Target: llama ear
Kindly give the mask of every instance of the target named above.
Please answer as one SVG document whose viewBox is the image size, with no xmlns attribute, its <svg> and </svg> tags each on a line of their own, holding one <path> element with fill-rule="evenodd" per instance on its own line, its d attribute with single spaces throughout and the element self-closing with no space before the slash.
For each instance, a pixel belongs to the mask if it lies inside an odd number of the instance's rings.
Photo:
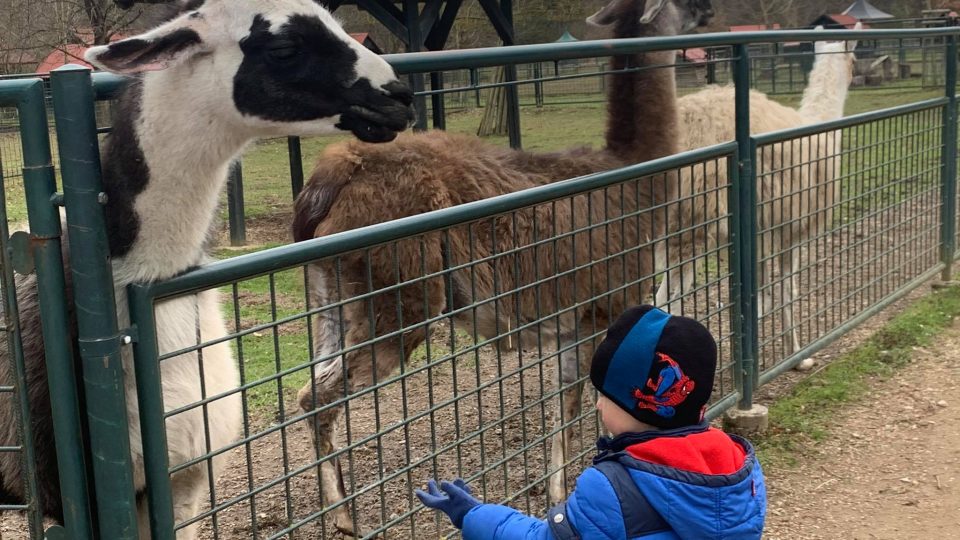
<svg viewBox="0 0 960 540">
<path fill-rule="evenodd" d="M 645 11 L 640 20 L 641 24 L 649 24 L 657 17 L 666 5 L 668 0 L 648 0 Z"/>
<path fill-rule="evenodd" d="M 858 45 L 858 40 L 854 40 L 850 41 L 847 41 L 846 46 L 846 51 L 851 52 L 855 51 Z M 854 31 L 859 31 L 863 29 L 862 23 L 858 21 L 854 27 Z"/>
<path fill-rule="evenodd" d="M 632 2 L 634 0 L 613 0 L 594 14 L 585 20 L 589 25 L 597 27 L 605 27 L 609 26 L 618 20 L 620 14 L 624 6 Z"/>
<path fill-rule="evenodd" d="M 205 50 L 205 45 L 200 33 L 202 22 L 202 18 L 190 18 L 183 16 L 149 32 L 103 46 L 91 47 L 84 55 L 87 62 L 103 70 L 121 74 L 132 74 L 166 69 L 171 66 L 183 62 Z"/>
</svg>

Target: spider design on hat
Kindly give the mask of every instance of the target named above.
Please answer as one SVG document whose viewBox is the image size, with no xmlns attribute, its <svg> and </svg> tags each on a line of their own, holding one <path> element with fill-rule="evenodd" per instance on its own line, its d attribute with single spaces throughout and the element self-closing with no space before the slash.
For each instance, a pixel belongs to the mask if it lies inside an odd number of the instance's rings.
<svg viewBox="0 0 960 540">
<path fill-rule="evenodd" d="M 646 382 L 646 388 L 636 388 L 633 393 L 634 398 L 638 399 L 637 408 L 642 410 L 646 409 L 654 412 L 658 415 L 667 418 L 673 417 L 676 413 L 675 407 L 683 403 L 695 388 L 695 382 L 683 373 L 678 363 L 669 356 L 659 352 L 655 354 L 658 359 L 658 363 L 663 365 L 655 383 L 652 377 Z"/>
</svg>

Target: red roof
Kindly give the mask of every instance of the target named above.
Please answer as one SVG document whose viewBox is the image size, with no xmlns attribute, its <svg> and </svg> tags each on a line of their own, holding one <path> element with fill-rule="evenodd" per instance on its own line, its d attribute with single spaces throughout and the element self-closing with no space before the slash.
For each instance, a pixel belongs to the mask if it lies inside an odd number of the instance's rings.
<svg viewBox="0 0 960 540">
<path fill-rule="evenodd" d="M 775 23 L 769 26 L 761 24 L 757 25 L 745 25 L 731 26 L 729 29 L 730 32 L 751 32 L 771 30 L 779 30 L 781 27 L 779 23 Z"/>
<path fill-rule="evenodd" d="M 838 24 L 843 25 L 847 29 L 853 30 L 857 22 L 861 22 L 857 18 L 849 15 L 841 14 L 829 14 L 828 17 L 829 17 Z M 869 25 L 863 23 L 862 26 L 864 29 L 869 28 Z"/>
<path fill-rule="evenodd" d="M 683 56 L 685 60 L 689 62 L 698 63 L 706 61 L 708 57 L 707 51 L 702 48 L 691 48 L 683 50 Z"/>
<path fill-rule="evenodd" d="M 69 44 L 59 49 L 53 51 L 41 62 L 36 71 L 39 74 L 45 74 L 51 71 L 68 64 L 76 64 L 87 67 L 93 67 L 83 60 L 83 56 L 88 48 L 86 45 L 74 44 Z"/>
</svg>

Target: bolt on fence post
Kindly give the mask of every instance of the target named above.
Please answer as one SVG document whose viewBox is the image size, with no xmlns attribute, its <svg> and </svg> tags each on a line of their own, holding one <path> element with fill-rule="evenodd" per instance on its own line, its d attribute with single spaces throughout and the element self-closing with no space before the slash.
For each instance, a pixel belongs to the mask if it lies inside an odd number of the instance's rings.
<svg viewBox="0 0 960 540">
<path fill-rule="evenodd" d="M 941 280 L 948 281 L 952 279 L 952 264 L 956 254 L 957 208 L 957 153 L 958 149 L 957 100 L 956 90 L 958 53 L 957 35 L 949 35 L 946 41 L 946 96 L 949 100 L 943 112 L 942 143 L 943 147 L 941 168 L 942 172 L 941 239 L 941 259 L 944 266 Z"/>
<path fill-rule="evenodd" d="M 81 356 L 100 537 L 114 540 L 138 538 L 135 495 L 121 353 L 122 337 L 119 331 L 111 263 L 105 221 L 98 140 L 90 69 L 67 65 L 50 74 L 71 250 L 71 262 L 74 290 L 84 292 L 75 296 L 79 347 Z"/>
<path fill-rule="evenodd" d="M 44 341 L 44 352 L 50 396 L 57 396 L 50 403 L 56 442 L 56 450 L 65 528 L 73 539 L 91 539 L 94 534 L 82 423 L 80 398 L 72 344 L 64 337 L 70 335 L 63 259 L 61 249 L 61 226 L 59 210 L 52 200 L 57 188 L 51 152 L 47 112 L 43 82 L 38 80 L 24 94 L 18 106 L 23 152 L 23 174 L 33 256 L 36 264 L 38 296 Z"/>
<path fill-rule="evenodd" d="M 749 410 L 753 404 L 753 391 L 757 378 L 758 335 L 757 314 L 757 284 L 756 279 L 757 249 L 756 175 L 754 166 L 756 154 L 756 147 L 750 133 L 750 59 L 747 45 L 741 44 L 734 48 L 734 72 L 736 119 L 736 140 L 738 145 L 737 170 L 730 187 L 732 197 L 737 197 L 736 212 L 738 216 L 733 248 L 737 253 L 738 264 L 732 270 L 734 287 L 735 314 L 734 319 L 739 325 L 737 333 L 736 359 L 739 373 L 741 399 L 738 406 L 741 410 Z"/>
</svg>

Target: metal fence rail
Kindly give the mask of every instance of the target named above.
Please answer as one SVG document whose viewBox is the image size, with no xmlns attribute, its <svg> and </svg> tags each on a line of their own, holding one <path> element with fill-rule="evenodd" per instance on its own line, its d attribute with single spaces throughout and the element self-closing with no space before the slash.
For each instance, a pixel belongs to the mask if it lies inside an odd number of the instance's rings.
<svg viewBox="0 0 960 540">
<path fill-rule="evenodd" d="M 167 297 L 220 286 L 230 296 L 234 341 L 244 373 L 240 391 L 249 407 L 244 437 L 237 448 L 214 448 L 203 460 L 228 451 L 238 452 L 246 482 L 211 495 L 211 509 L 196 517 L 211 524 L 219 517 L 224 539 L 240 533 L 221 524 L 239 520 L 258 537 L 276 537 L 306 526 L 305 534 L 328 534 L 316 490 L 316 466 L 335 456 L 344 464 L 349 495 L 344 504 L 364 534 L 438 535 L 447 527 L 429 514 L 415 513 L 408 487 L 433 474 L 467 476 L 490 499 L 511 499 L 534 512 L 545 504 L 542 488 L 548 473 L 549 439 L 556 431 L 558 355 L 602 337 L 610 316 L 648 295 L 654 274 L 637 271 L 643 257 L 650 258 L 654 243 L 637 237 L 637 222 L 666 218 L 667 206 L 641 208 L 626 201 L 656 182 L 694 168 L 725 168 L 736 147 L 728 145 L 386 223 L 266 252 L 229 259 L 165 283 L 131 290 L 132 315 L 139 327 L 149 327 L 155 303 Z M 304 415 L 290 408 L 313 368 L 346 353 L 359 355 L 355 362 L 398 363 L 399 374 L 383 371 L 361 389 Z M 713 328 L 721 348 L 721 367 L 714 396 L 714 415 L 736 400 L 731 339 L 730 273 L 718 272 L 695 293 L 723 307 L 701 310 L 702 319 Z M 344 408 L 343 448 L 319 459 L 309 448 L 306 422 L 332 408 Z M 600 431 L 590 408 L 567 420 L 579 432 L 573 464 L 581 467 Z M 190 351 L 184 350 L 157 355 L 156 344 L 141 333 L 137 360 L 151 365 Z M 314 280 L 323 271 L 330 295 L 321 306 L 302 296 L 303 264 L 316 265 L 305 275 L 308 292 L 319 285 Z M 376 329 L 367 338 L 333 347 L 318 340 L 347 335 L 347 321 Z M 150 467 L 151 497 L 166 497 L 167 468 Z M 145 430 L 155 429 L 181 410 L 164 412 L 154 405 Z M 559 300 L 587 274 L 591 287 L 576 294 L 573 306 Z M 575 335 L 562 344 L 557 328 L 573 317 L 580 321 Z M 588 222 L 571 222 L 572 209 L 594 205 Z M 697 257 L 701 263 L 726 257 L 727 244 Z M 482 327 L 491 315 L 502 325 L 497 331 Z M 454 283 L 467 285 L 466 299 L 453 291 Z M 158 379 L 141 380 L 142 388 L 158 387 Z M 632 237 L 633 242 L 610 242 L 611 236 Z M 699 227 L 719 227 L 725 216 Z M 409 362 L 395 357 L 412 348 Z M 585 371 L 568 384 L 584 383 Z M 343 321 L 330 328 L 322 326 L 333 319 Z M 201 341 L 198 351 L 214 344 Z M 581 320 L 575 312 L 592 312 Z M 169 538 L 169 529 L 154 533 Z M 349 319 L 352 310 L 363 320 Z M 263 512 L 274 518 L 264 523 Z"/>
<path fill-rule="evenodd" d="M 721 353 L 709 416 L 753 404 L 753 391 L 938 272 L 949 275 L 956 250 L 957 170 L 956 47 L 957 29 L 852 32 L 774 32 L 592 42 L 392 56 L 388 58 L 400 74 L 450 72 L 520 64 L 541 64 L 655 50 L 706 47 L 727 50 L 737 112 L 735 141 L 383 223 L 375 215 L 361 228 L 215 262 L 167 281 L 130 286 L 128 293 L 152 538 L 167 539 L 197 524 L 202 538 L 336 538 L 345 527 L 365 538 L 439 538 L 452 532 L 447 522 L 420 508 L 411 491 L 429 477 L 463 476 L 488 501 L 506 501 L 532 514 L 544 511 L 557 441 L 566 433 L 571 449 L 564 461 L 569 485 L 590 456 L 601 429 L 592 407 L 592 390 L 579 394 L 593 346 L 624 307 L 651 299 L 658 281 L 674 272 L 693 271 L 670 306 L 705 323 L 717 338 Z M 37 279 L 50 386 L 57 385 L 53 414 L 67 514 L 61 533 L 73 538 L 135 536 L 130 527 L 135 500 L 127 473 L 135 469 L 123 444 L 104 445 L 126 433 L 118 362 L 93 362 L 90 346 L 115 361 L 122 336 L 109 315 L 79 321 L 80 379 L 72 345 L 61 255 L 59 205 L 66 203 L 75 247 L 102 241 L 94 197 L 98 191 L 94 102 L 112 100 L 123 80 L 117 77 L 73 71 L 53 77 L 57 127 L 67 197 L 57 195 L 42 82 L 0 81 L 0 107 L 19 108 L 31 241 L 12 240 L 1 226 L 5 327 L 14 353 L 19 345 L 15 280 Z M 919 40 L 944 55 L 944 96 L 777 133 L 751 135 L 749 90 L 764 59 L 756 45 L 818 39 Z M 161 395 L 161 365 L 195 357 L 203 388 L 205 351 L 225 346 L 232 348 L 241 372 L 240 387 L 171 410 Z M 209 432 L 211 404 L 234 395 L 243 403 L 243 431 L 238 441 L 208 450 L 187 463 L 168 463 L 166 428 L 178 415 L 201 415 Z M 157 339 L 156 306 L 216 289 L 228 322 L 228 335 L 210 341 L 198 332 L 193 347 L 167 351 Z M 175 523 L 170 487 L 177 474 L 198 465 L 206 476 L 209 495 L 194 515 Z M 85 248 L 77 276 L 85 293 L 112 293 L 104 255 Z M 39 538 L 43 526 L 37 498 L 28 490 L 27 504 L 0 509 L 30 511 L 25 533 Z M 344 360 L 354 378 L 326 387 L 307 384 Z M 0 380 L 0 401 L 23 401 L 22 379 Z M 25 430 L 16 441 L 0 441 L 0 452 L 29 452 Z M 666 185 L 693 186 L 667 199 L 655 195 Z M 290 166 L 294 186 L 304 178 L 299 158 Z M 31 252 L 37 271 L 13 263 Z M 469 88 L 422 93 L 423 97 L 478 89 L 474 80 Z M 11 354 L 14 375 L 24 367 L 23 355 Z M 572 403 L 571 414 L 561 418 L 560 406 Z M 223 472 L 205 466 L 223 458 Z M 328 447 L 313 442 L 332 432 Z M 341 470 L 344 499 L 336 497 Z"/>
</svg>

